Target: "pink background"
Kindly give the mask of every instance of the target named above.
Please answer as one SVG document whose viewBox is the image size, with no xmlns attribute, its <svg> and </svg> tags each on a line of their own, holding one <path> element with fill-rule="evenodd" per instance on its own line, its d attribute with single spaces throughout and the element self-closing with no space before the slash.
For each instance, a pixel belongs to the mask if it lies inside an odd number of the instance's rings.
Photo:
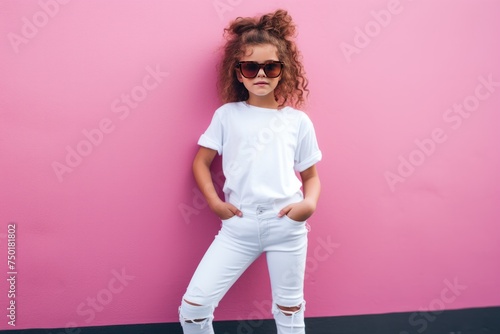
<svg viewBox="0 0 500 334">
<path fill-rule="evenodd" d="M 192 272 L 221 225 L 198 196 L 190 167 L 198 139 L 219 103 L 215 90 L 215 65 L 224 27 L 233 17 L 253 15 L 282 7 L 288 9 L 299 27 L 298 41 L 310 82 L 311 96 L 306 110 L 315 124 L 324 159 L 318 166 L 324 188 L 317 212 L 312 218 L 306 284 L 307 316 L 311 317 L 480 307 L 500 305 L 499 235 L 500 95 L 499 1 L 442 0 L 438 1 L 381 0 L 373 1 L 262 1 L 227 0 L 191 1 L 73 1 L 60 4 L 54 0 L 0 1 L 0 272 L 6 277 L 7 223 L 17 222 L 17 328 L 88 326 L 177 321 L 177 308 Z M 258 260 L 232 289 L 216 311 L 216 320 L 272 317 L 262 309 L 269 305 L 270 293 L 264 260 Z M 1 329 L 6 329 L 7 281 L 0 280 Z M 67 158 L 70 149 L 86 156 Z M 452 106 L 466 103 L 461 115 Z M 53 166 L 68 166 L 57 174 Z M 88 140 L 84 132 L 89 130 L 94 143 Z M 135 102 L 123 102 L 128 94 Z M 149 72 L 160 71 L 155 80 Z M 484 85 L 488 79 L 498 83 Z"/>
</svg>

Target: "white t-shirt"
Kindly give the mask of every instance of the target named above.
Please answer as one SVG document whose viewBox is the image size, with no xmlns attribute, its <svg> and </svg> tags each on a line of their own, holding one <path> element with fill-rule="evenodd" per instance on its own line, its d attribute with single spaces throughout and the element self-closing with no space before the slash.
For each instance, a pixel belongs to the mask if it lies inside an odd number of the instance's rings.
<svg viewBox="0 0 500 334">
<path fill-rule="evenodd" d="M 223 189 L 226 201 L 236 206 L 278 202 L 284 205 L 299 201 L 304 197 L 301 191 L 302 183 L 295 172 L 301 172 L 312 166 L 321 160 L 322 154 L 318 146 L 313 124 L 307 115 L 303 112 L 290 107 L 285 107 L 281 110 L 262 108 L 249 105 L 245 102 L 234 102 L 225 104 L 217 109 L 208 128 L 198 141 L 198 145 L 215 150 L 222 156 L 223 172 L 226 179 Z"/>
</svg>

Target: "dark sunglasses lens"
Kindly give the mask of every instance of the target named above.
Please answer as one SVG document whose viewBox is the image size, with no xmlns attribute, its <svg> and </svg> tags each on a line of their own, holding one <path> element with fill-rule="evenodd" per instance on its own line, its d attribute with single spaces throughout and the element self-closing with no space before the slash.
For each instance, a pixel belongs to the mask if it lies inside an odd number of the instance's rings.
<svg viewBox="0 0 500 334">
<path fill-rule="evenodd" d="M 248 63 L 240 63 L 240 69 L 243 76 L 247 78 L 255 78 L 260 70 L 262 66 L 267 77 L 272 78 L 276 78 L 281 74 L 282 68 L 282 63 L 268 63 L 264 65 L 261 65 L 257 63 L 250 62 Z"/>
<path fill-rule="evenodd" d="M 264 69 L 266 74 L 269 78 L 274 78 L 279 76 L 281 71 L 281 63 L 268 63 L 270 64 L 266 64 Z"/>
<path fill-rule="evenodd" d="M 257 76 L 258 73 L 260 69 L 258 64 L 254 63 L 242 63 L 241 66 L 241 71 L 243 75 L 244 76 L 250 78 Z"/>
</svg>

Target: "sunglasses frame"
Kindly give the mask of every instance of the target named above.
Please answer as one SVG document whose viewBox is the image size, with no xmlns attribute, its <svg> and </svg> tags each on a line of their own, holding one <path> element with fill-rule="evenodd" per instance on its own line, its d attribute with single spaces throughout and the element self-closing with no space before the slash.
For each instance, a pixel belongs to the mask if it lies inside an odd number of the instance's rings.
<svg viewBox="0 0 500 334">
<path fill-rule="evenodd" d="M 285 64 L 281 61 L 269 61 L 261 64 L 254 61 L 241 61 L 237 63 L 235 67 L 239 69 L 241 75 L 247 79 L 251 79 L 256 78 L 261 69 L 263 69 L 265 74 L 268 78 L 276 78 L 280 76 L 282 72 L 284 65 Z M 250 63 L 255 64 L 260 67 L 259 68 L 255 75 L 256 76 L 245 76 L 241 68 L 241 65 L 246 63 Z M 279 64 L 281 65 L 280 70 L 277 76 L 269 76 L 266 70 L 265 66 L 270 64 Z"/>
</svg>

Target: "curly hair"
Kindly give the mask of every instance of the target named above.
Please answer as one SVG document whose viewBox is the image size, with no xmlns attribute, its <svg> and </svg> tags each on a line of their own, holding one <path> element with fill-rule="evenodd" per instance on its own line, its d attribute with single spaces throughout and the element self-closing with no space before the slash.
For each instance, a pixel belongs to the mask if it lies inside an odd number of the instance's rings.
<svg viewBox="0 0 500 334">
<path fill-rule="evenodd" d="M 235 66 L 246 51 L 246 47 L 267 44 L 276 46 L 279 60 L 284 63 L 280 81 L 274 92 L 276 100 L 281 108 L 287 105 L 298 108 L 303 106 L 305 102 L 305 96 L 310 92 L 307 88 L 308 83 L 301 60 L 301 56 L 294 41 L 296 31 L 296 27 L 287 11 L 279 9 L 274 12 L 258 17 L 239 17 L 232 21 L 224 31 L 226 42 L 223 48 L 223 56 L 218 67 L 219 74 L 217 86 L 220 98 L 224 103 L 231 102 L 245 101 L 249 98 L 249 94 L 245 87 L 237 80 Z"/>
</svg>

